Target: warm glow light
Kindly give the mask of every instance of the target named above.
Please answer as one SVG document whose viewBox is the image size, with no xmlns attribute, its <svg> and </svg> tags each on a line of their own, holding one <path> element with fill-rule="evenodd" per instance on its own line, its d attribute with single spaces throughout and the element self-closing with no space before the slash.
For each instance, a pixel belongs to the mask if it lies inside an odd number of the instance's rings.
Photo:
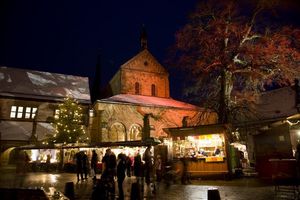
<svg viewBox="0 0 300 200">
<path fill-rule="evenodd" d="M 31 150 L 31 161 L 36 161 L 38 157 L 39 154 L 38 150 Z"/>
</svg>

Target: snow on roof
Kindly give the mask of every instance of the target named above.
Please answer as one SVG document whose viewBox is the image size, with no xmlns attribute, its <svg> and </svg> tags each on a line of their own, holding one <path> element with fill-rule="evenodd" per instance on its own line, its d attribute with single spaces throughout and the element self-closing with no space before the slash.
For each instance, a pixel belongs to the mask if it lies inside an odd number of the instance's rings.
<svg viewBox="0 0 300 200">
<path fill-rule="evenodd" d="M 120 94 L 104 99 L 98 100 L 98 102 L 117 103 L 124 103 L 140 105 L 145 106 L 167 107 L 182 109 L 193 110 L 199 110 L 200 108 L 196 106 L 183 102 L 175 100 L 171 98 L 164 98 L 149 96 L 136 95 L 126 94 Z"/>
<path fill-rule="evenodd" d="M 32 129 L 33 127 L 32 122 L 9 121 L 2 121 L 0 124 L 1 140 L 19 140 L 28 141 L 32 134 Z M 37 122 L 36 133 L 37 139 L 40 141 L 46 139 L 47 135 L 48 134 L 52 134 L 54 133 L 54 129 L 52 125 L 48 123 L 43 123 L 39 122 L 38 124 Z"/>
<path fill-rule="evenodd" d="M 257 111 L 261 118 L 266 119 L 276 118 L 281 117 L 287 117 L 295 114 L 299 112 L 297 112 L 295 100 L 296 100 L 295 95 L 296 95 L 295 90 L 291 87 L 284 87 L 282 88 L 265 92 L 260 95 L 259 100 L 256 106 Z"/>
<path fill-rule="evenodd" d="M 7 96 L 45 99 L 55 100 L 63 98 L 67 96 L 71 96 L 81 102 L 89 103 L 90 99 L 89 82 L 87 77 L 84 77 L 69 75 L 53 73 L 37 71 L 20 69 L 16 68 L 9 68 L 4 66 L 0 66 L 0 95 Z"/>
</svg>

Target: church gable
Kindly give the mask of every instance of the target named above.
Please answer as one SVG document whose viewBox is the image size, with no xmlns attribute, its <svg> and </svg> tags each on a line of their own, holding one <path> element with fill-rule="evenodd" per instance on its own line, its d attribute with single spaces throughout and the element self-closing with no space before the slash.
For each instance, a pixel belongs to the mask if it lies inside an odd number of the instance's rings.
<svg viewBox="0 0 300 200">
<path fill-rule="evenodd" d="M 169 73 L 166 70 L 154 57 L 147 49 L 145 49 L 131 59 L 121 66 L 121 69 L 125 69 L 143 71 L 152 73 L 167 74 Z"/>
</svg>

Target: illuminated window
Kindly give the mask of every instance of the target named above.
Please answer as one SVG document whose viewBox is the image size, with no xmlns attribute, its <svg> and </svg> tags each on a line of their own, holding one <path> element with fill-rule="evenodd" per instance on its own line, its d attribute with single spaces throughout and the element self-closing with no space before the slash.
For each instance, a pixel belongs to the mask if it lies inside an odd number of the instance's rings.
<svg viewBox="0 0 300 200">
<path fill-rule="evenodd" d="M 141 126 L 137 124 L 133 124 L 129 129 L 129 133 L 128 138 L 129 141 L 140 140 L 142 139 L 142 128 Z"/>
<path fill-rule="evenodd" d="M 25 118 L 28 119 L 34 119 L 36 115 L 37 108 L 27 107 L 26 106 L 25 113 Z"/>
<path fill-rule="evenodd" d="M 17 118 L 22 118 L 23 116 L 23 107 L 21 106 L 19 106 L 17 110 Z"/>
<path fill-rule="evenodd" d="M 55 119 L 58 119 L 59 118 L 60 110 L 59 109 L 55 109 L 54 116 Z"/>
<path fill-rule="evenodd" d="M 94 110 L 92 109 L 89 110 L 89 115 L 90 117 L 94 117 Z"/>
<path fill-rule="evenodd" d="M 13 106 L 11 107 L 10 118 L 16 118 L 16 114 L 17 108 L 16 106 Z"/>
<path fill-rule="evenodd" d="M 151 94 L 152 96 L 156 96 L 156 87 L 153 83 L 151 86 Z"/>
<path fill-rule="evenodd" d="M 25 112 L 25 118 L 28 119 L 31 117 L 31 107 L 26 107 Z"/>
<path fill-rule="evenodd" d="M 31 115 L 31 119 L 34 119 L 36 115 L 37 108 L 32 108 Z"/>
<path fill-rule="evenodd" d="M 36 115 L 37 108 L 28 107 L 18 106 L 12 106 L 11 108 L 10 117 L 13 118 L 19 118 L 19 119 L 24 117 L 26 119 L 34 119 L 34 118 Z"/>
<path fill-rule="evenodd" d="M 137 81 L 135 84 L 135 94 L 140 94 L 140 85 Z"/>
</svg>

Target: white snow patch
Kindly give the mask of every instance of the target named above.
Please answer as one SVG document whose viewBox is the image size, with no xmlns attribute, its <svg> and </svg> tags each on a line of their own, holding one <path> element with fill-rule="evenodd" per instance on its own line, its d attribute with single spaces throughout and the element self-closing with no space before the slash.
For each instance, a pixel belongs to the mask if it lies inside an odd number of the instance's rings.
<svg viewBox="0 0 300 200">
<path fill-rule="evenodd" d="M 46 85 L 50 83 L 50 84 L 57 85 L 54 81 L 50 80 L 48 80 L 39 75 L 28 72 L 27 71 L 28 76 L 31 80 L 33 84 L 42 86 Z"/>
</svg>

